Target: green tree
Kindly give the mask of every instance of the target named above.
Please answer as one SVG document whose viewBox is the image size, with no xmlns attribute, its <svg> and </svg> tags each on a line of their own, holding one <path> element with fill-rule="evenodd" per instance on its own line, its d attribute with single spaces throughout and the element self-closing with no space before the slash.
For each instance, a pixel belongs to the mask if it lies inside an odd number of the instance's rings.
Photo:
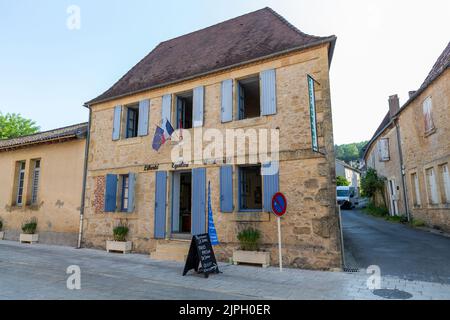
<svg viewBox="0 0 450 320">
<path fill-rule="evenodd" d="M 378 175 L 376 170 L 370 167 L 365 174 L 361 178 L 361 193 L 364 197 L 368 197 L 375 201 L 374 197 L 379 191 L 383 199 L 384 203 L 386 207 L 386 202 L 384 190 L 385 184 L 385 178 Z"/>
<path fill-rule="evenodd" d="M 345 177 L 341 176 L 337 176 L 336 181 L 336 185 L 339 186 L 349 186 L 350 184 L 350 183 Z"/>
<path fill-rule="evenodd" d="M 4 115 L 0 111 L 0 139 L 8 139 L 31 134 L 38 132 L 40 128 L 36 124 L 36 122 L 30 119 L 23 118 L 20 114 L 8 113 Z"/>
<path fill-rule="evenodd" d="M 335 146 L 335 150 L 336 158 L 337 158 L 343 161 L 348 162 L 358 160 L 362 157 L 363 149 L 363 148 L 367 143 L 367 141 L 363 141 L 361 142 L 348 144 L 338 145 Z"/>
</svg>

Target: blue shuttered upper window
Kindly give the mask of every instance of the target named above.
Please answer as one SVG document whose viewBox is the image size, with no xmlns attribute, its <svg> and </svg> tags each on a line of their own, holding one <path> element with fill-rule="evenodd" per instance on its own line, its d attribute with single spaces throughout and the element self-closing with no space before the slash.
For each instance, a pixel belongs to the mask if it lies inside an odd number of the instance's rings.
<svg viewBox="0 0 450 320">
<path fill-rule="evenodd" d="M 261 115 L 269 115 L 276 114 L 277 111 L 276 106 L 276 73 L 274 69 L 262 71 L 260 75 L 261 79 Z"/>
<path fill-rule="evenodd" d="M 150 104 L 150 100 L 143 100 L 139 102 L 139 109 L 138 130 L 138 136 L 144 136 L 148 135 L 149 114 Z"/>
<path fill-rule="evenodd" d="M 232 121 L 233 117 L 233 80 L 230 79 L 222 81 L 221 88 L 221 120 L 223 123 Z"/>
<path fill-rule="evenodd" d="M 121 120 L 122 106 L 118 105 L 119 106 L 115 106 L 114 110 L 113 119 L 113 125 L 112 140 L 118 140 L 120 139 L 121 127 Z"/>
<path fill-rule="evenodd" d="M 203 126 L 204 101 L 204 88 L 205 87 L 201 86 L 193 89 L 193 126 L 194 128 Z"/>
<path fill-rule="evenodd" d="M 161 120 L 164 128 L 165 122 L 167 119 L 170 123 L 171 122 L 172 102 L 172 98 L 170 94 L 169 94 L 162 96 L 162 118 Z"/>
</svg>

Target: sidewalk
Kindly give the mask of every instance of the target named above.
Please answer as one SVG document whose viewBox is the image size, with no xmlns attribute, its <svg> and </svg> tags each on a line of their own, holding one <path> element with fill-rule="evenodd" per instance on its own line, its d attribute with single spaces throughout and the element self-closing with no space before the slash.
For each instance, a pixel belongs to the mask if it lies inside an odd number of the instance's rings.
<svg viewBox="0 0 450 320">
<path fill-rule="evenodd" d="M 70 248 L 37 244 L 31 246 L 8 241 L 0 241 L 0 299 L 204 299 L 339 299 L 384 299 L 367 288 L 368 275 L 363 272 L 352 273 L 312 271 L 285 268 L 281 274 L 276 267 L 263 268 L 220 264 L 221 274 L 212 275 L 207 280 L 201 275 L 190 273 L 183 278 L 182 274 L 184 263 L 151 260 L 147 255 L 131 254 L 127 255 L 111 254 L 99 250 Z M 404 280 L 393 277 L 382 277 L 381 284 L 382 289 L 397 289 L 397 291 L 380 291 L 380 293 L 394 296 L 399 299 L 411 295 L 410 299 L 450 299 L 450 286 L 434 283 Z M 81 290 L 67 290 L 66 285 L 67 276 L 66 268 L 71 265 L 79 265 L 81 270 Z"/>
</svg>

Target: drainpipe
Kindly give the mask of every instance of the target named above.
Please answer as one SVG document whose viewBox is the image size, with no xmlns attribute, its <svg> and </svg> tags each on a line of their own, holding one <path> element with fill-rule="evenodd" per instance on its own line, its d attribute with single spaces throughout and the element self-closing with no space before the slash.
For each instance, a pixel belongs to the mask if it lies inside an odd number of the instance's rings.
<svg viewBox="0 0 450 320">
<path fill-rule="evenodd" d="M 405 173 L 405 166 L 404 166 L 402 150 L 401 144 L 400 129 L 398 122 L 398 117 L 395 117 L 393 120 L 396 128 L 396 132 L 398 149 L 399 155 L 401 176 L 402 178 L 402 186 L 404 198 L 404 205 L 408 222 L 412 221 L 411 220 L 408 203 L 407 189 Z"/>
<path fill-rule="evenodd" d="M 87 173 L 88 159 L 90 139 L 91 119 L 92 112 L 90 107 L 89 105 L 85 106 L 89 109 L 89 116 L 87 132 L 86 139 L 85 151 L 84 162 L 83 176 L 82 187 L 81 203 L 80 208 L 80 217 L 79 232 L 78 237 L 77 250 L 81 248 L 82 235 L 84 218 L 85 198 L 86 188 Z"/>
</svg>

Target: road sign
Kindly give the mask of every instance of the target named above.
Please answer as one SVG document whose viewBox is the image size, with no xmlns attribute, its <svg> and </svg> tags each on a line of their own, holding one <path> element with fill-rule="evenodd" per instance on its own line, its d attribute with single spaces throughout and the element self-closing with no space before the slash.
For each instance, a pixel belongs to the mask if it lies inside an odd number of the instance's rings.
<svg viewBox="0 0 450 320">
<path fill-rule="evenodd" d="M 278 192 L 272 197 L 272 212 L 278 217 L 279 217 L 283 216 L 286 212 L 287 206 L 287 202 L 286 198 L 282 193 Z"/>
</svg>

